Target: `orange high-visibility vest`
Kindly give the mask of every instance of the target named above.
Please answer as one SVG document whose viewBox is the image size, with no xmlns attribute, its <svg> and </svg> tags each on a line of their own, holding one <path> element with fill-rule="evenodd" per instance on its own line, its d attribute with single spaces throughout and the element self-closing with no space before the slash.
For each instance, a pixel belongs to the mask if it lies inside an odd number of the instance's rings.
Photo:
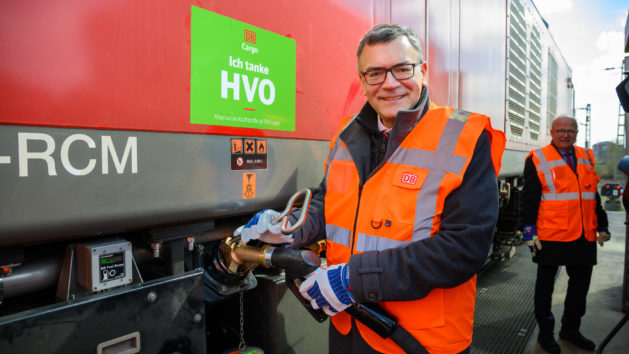
<svg viewBox="0 0 629 354">
<path fill-rule="evenodd" d="M 367 180 L 360 192 L 358 171 L 340 134 L 353 120 L 349 116 L 331 142 L 331 148 L 326 164 L 326 184 L 325 209 L 327 244 L 326 256 L 328 265 L 349 262 L 350 255 L 370 251 L 380 251 L 405 245 L 434 236 L 440 229 L 441 216 L 446 196 L 460 185 L 482 131 L 487 131 L 491 141 L 493 165 L 497 176 L 505 143 L 504 133 L 492 129 L 488 116 L 432 105 L 431 108 L 417 124 L 387 161 Z M 453 288 L 435 288 L 423 299 L 408 301 L 387 301 L 379 303 L 387 312 L 397 318 L 399 324 L 412 334 L 430 353 L 457 353 L 470 346 L 472 337 L 476 281 L 475 277 Z M 372 348 L 382 353 L 403 353 L 402 349 L 390 339 L 384 339 L 357 321 L 357 327 L 361 335 Z M 344 311 L 330 318 L 339 333 L 346 334 L 351 330 L 351 318 Z"/>
<path fill-rule="evenodd" d="M 537 233 L 540 240 L 567 242 L 578 239 L 583 233 L 588 241 L 596 241 L 597 220 L 596 211 L 596 199 L 597 185 L 600 180 L 594 169 L 594 158 L 592 150 L 574 146 L 576 161 L 576 175 L 571 169 L 554 146 L 548 145 L 543 148 L 531 151 L 532 159 L 535 165 L 542 188 L 542 192 L 537 219 Z"/>
</svg>

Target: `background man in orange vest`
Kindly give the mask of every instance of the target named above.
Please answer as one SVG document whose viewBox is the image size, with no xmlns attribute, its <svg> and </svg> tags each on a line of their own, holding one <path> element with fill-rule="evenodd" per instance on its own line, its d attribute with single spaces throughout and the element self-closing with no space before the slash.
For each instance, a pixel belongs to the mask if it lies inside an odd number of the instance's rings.
<svg viewBox="0 0 629 354">
<path fill-rule="evenodd" d="M 551 131 L 552 143 L 530 153 L 525 162 L 523 194 L 521 209 L 521 222 L 524 234 L 523 239 L 530 249 L 534 260 L 538 265 L 534 304 L 539 330 L 538 342 L 545 351 L 559 354 L 561 350 L 553 335 L 555 321 L 551 310 L 553 287 L 559 265 L 565 265 L 569 280 L 559 337 L 585 349 L 594 350 L 595 344 L 579 332 L 581 318 L 586 312 L 586 298 L 590 283 L 593 265 L 596 265 L 596 240 L 602 245 L 609 237 L 607 215 L 602 209 L 599 195 L 597 191 L 598 176 L 594 170 L 594 156 L 590 149 L 586 150 L 574 145 L 578 131 L 576 121 L 573 117 L 561 116 L 553 120 Z"/>
<path fill-rule="evenodd" d="M 304 227 L 289 238 L 279 234 L 279 226 L 269 222 L 279 214 L 271 210 L 262 211 L 234 233 L 244 240 L 257 239 L 272 243 L 292 243 L 293 247 L 304 246 L 325 238 L 327 243 L 327 268 L 322 268 L 301 284 L 300 291 L 316 308 L 321 308 L 331 316 L 329 353 L 401 353 L 418 341 L 431 353 L 450 353 L 469 352 L 472 336 L 476 274 L 487 258 L 498 213 L 497 175 L 505 142 L 504 133 L 492 129 L 487 116 L 434 105 L 430 101 L 425 77 L 428 69 L 417 36 L 407 27 L 387 24 L 374 26 L 362 39 L 357 50 L 358 74 L 367 101 L 358 115 L 344 119 L 331 142 L 324 178 L 312 201 Z M 379 304 L 398 320 L 398 329 L 406 331 L 408 343 L 384 339 L 363 325 L 352 320 L 344 310 L 355 302 Z"/>
</svg>

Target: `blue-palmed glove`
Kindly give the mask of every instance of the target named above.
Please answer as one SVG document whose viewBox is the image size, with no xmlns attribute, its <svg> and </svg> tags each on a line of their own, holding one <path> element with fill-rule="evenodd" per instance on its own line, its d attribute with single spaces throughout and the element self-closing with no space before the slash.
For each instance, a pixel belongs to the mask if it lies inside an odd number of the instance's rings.
<svg viewBox="0 0 629 354">
<path fill-rule="evenodd" d="M 536 225 L 525 225 L 523 229 L 523 240 L 525 244 L 529 247 L 532 257 L 536 257 L 536 252 L 542 249 L 542 246 L 537 235 Z"/>
<path fill-rule="evenodd" d="M 274 244 L 293 243 L 293 235 L 285 235 L 280 232 L 280 223 L 274 224 L 270 223 L 277 218 L 281 214 L 271 209 L 266 209 L 259 212 L 244 225 L 236 229 L 233 236 L 240 236 L 242 241 L 246 244 L 249 240 L 259 240 L 267 243 Z M 290 227 L 290 221 L 287 226 Z"/>
<path fill-rule="evenodd" d="M 311 302 L 312 307 L 315 309 L 321 308 L 328 316 L 333 316 L 339 312 L 341 312 L 355 302 L 355 300 L 349 289 L 349 267 L 347 263 L 343 263 L 324 268 L 319 268 L 302 283 L 299 289 L 302 296 Z"/>
<path fill-rule="evenodd" d="M 597 232 L 598 230 L 598 235 L 597 240 L 601 247 L 605 245 L 603 244 L 609 240 L 610 240 L 611 236 L 610 231 L 609 233 L 608 227 L 603 227 L 605 226 L 601 227 L 598 227 Z"/>
</svg>

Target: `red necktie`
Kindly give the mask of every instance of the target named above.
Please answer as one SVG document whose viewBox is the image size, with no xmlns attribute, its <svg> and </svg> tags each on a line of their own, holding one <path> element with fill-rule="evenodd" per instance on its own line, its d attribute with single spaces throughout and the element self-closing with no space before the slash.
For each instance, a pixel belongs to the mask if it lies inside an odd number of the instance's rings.
<svg viewBox="0 0 629 354">
<path fill-rule="evenodd" d="M 572 155 L 571 153 L 567 153 L 566 156 L 566 161 L 568 165 L 572 170 L 574 172 L 575 172 L 575 168 L 573 160 L 571 155 Z"/>
</svg>

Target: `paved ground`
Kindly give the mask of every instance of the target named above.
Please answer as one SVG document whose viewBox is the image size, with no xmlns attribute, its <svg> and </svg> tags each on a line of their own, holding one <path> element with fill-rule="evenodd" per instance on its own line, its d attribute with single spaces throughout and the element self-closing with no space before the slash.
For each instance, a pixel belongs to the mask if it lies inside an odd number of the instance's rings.
<svg viewBox="0 0 629 354">
<path fill-rule="evenodd" d="M 532 299 L 534 284 L 535 264 L 530 261 L 530 256 L 525 244 L 517 247 L 515 258 L 496 264 L 479 275 L 478 281 L 474 339 L 471 352 L 481 354 L 540 354 L 545 353 L 536 342 L 537 328 L 533 315 Z M 621 311 L 622 291 L 625 250 L 625 212 L 608 212 L 612 239 L 603 247 L 598 247 L 598 264 L 595 268 L 588 298 L 587 312 L 583 319 L 582 333 L 599 345 L 624 315 Z M 319 323 L 304 315 L 304 310 L 291 294 L 287 293 L 282 299 L 279 316 L 283 318 L 284 327 L 277 331 L 285 335 L 284 343 L 278 354 L 318 354 L 327 352 L 327 322 Z M 609 343 L 603 353 L 610 354 L 629 354 L 629 323 L 627 323 Z M 553 311 L 556 318 L 561 318 L 567 282 L 567 275 L 562 267 L 556 282 L 553 303 Z M 564 354 L 581 354 L 594 352 L 581 350 L 570 343 L 558 339 Z M 560 325 L 558 319 L 556 333 Z"/>
</svg>

